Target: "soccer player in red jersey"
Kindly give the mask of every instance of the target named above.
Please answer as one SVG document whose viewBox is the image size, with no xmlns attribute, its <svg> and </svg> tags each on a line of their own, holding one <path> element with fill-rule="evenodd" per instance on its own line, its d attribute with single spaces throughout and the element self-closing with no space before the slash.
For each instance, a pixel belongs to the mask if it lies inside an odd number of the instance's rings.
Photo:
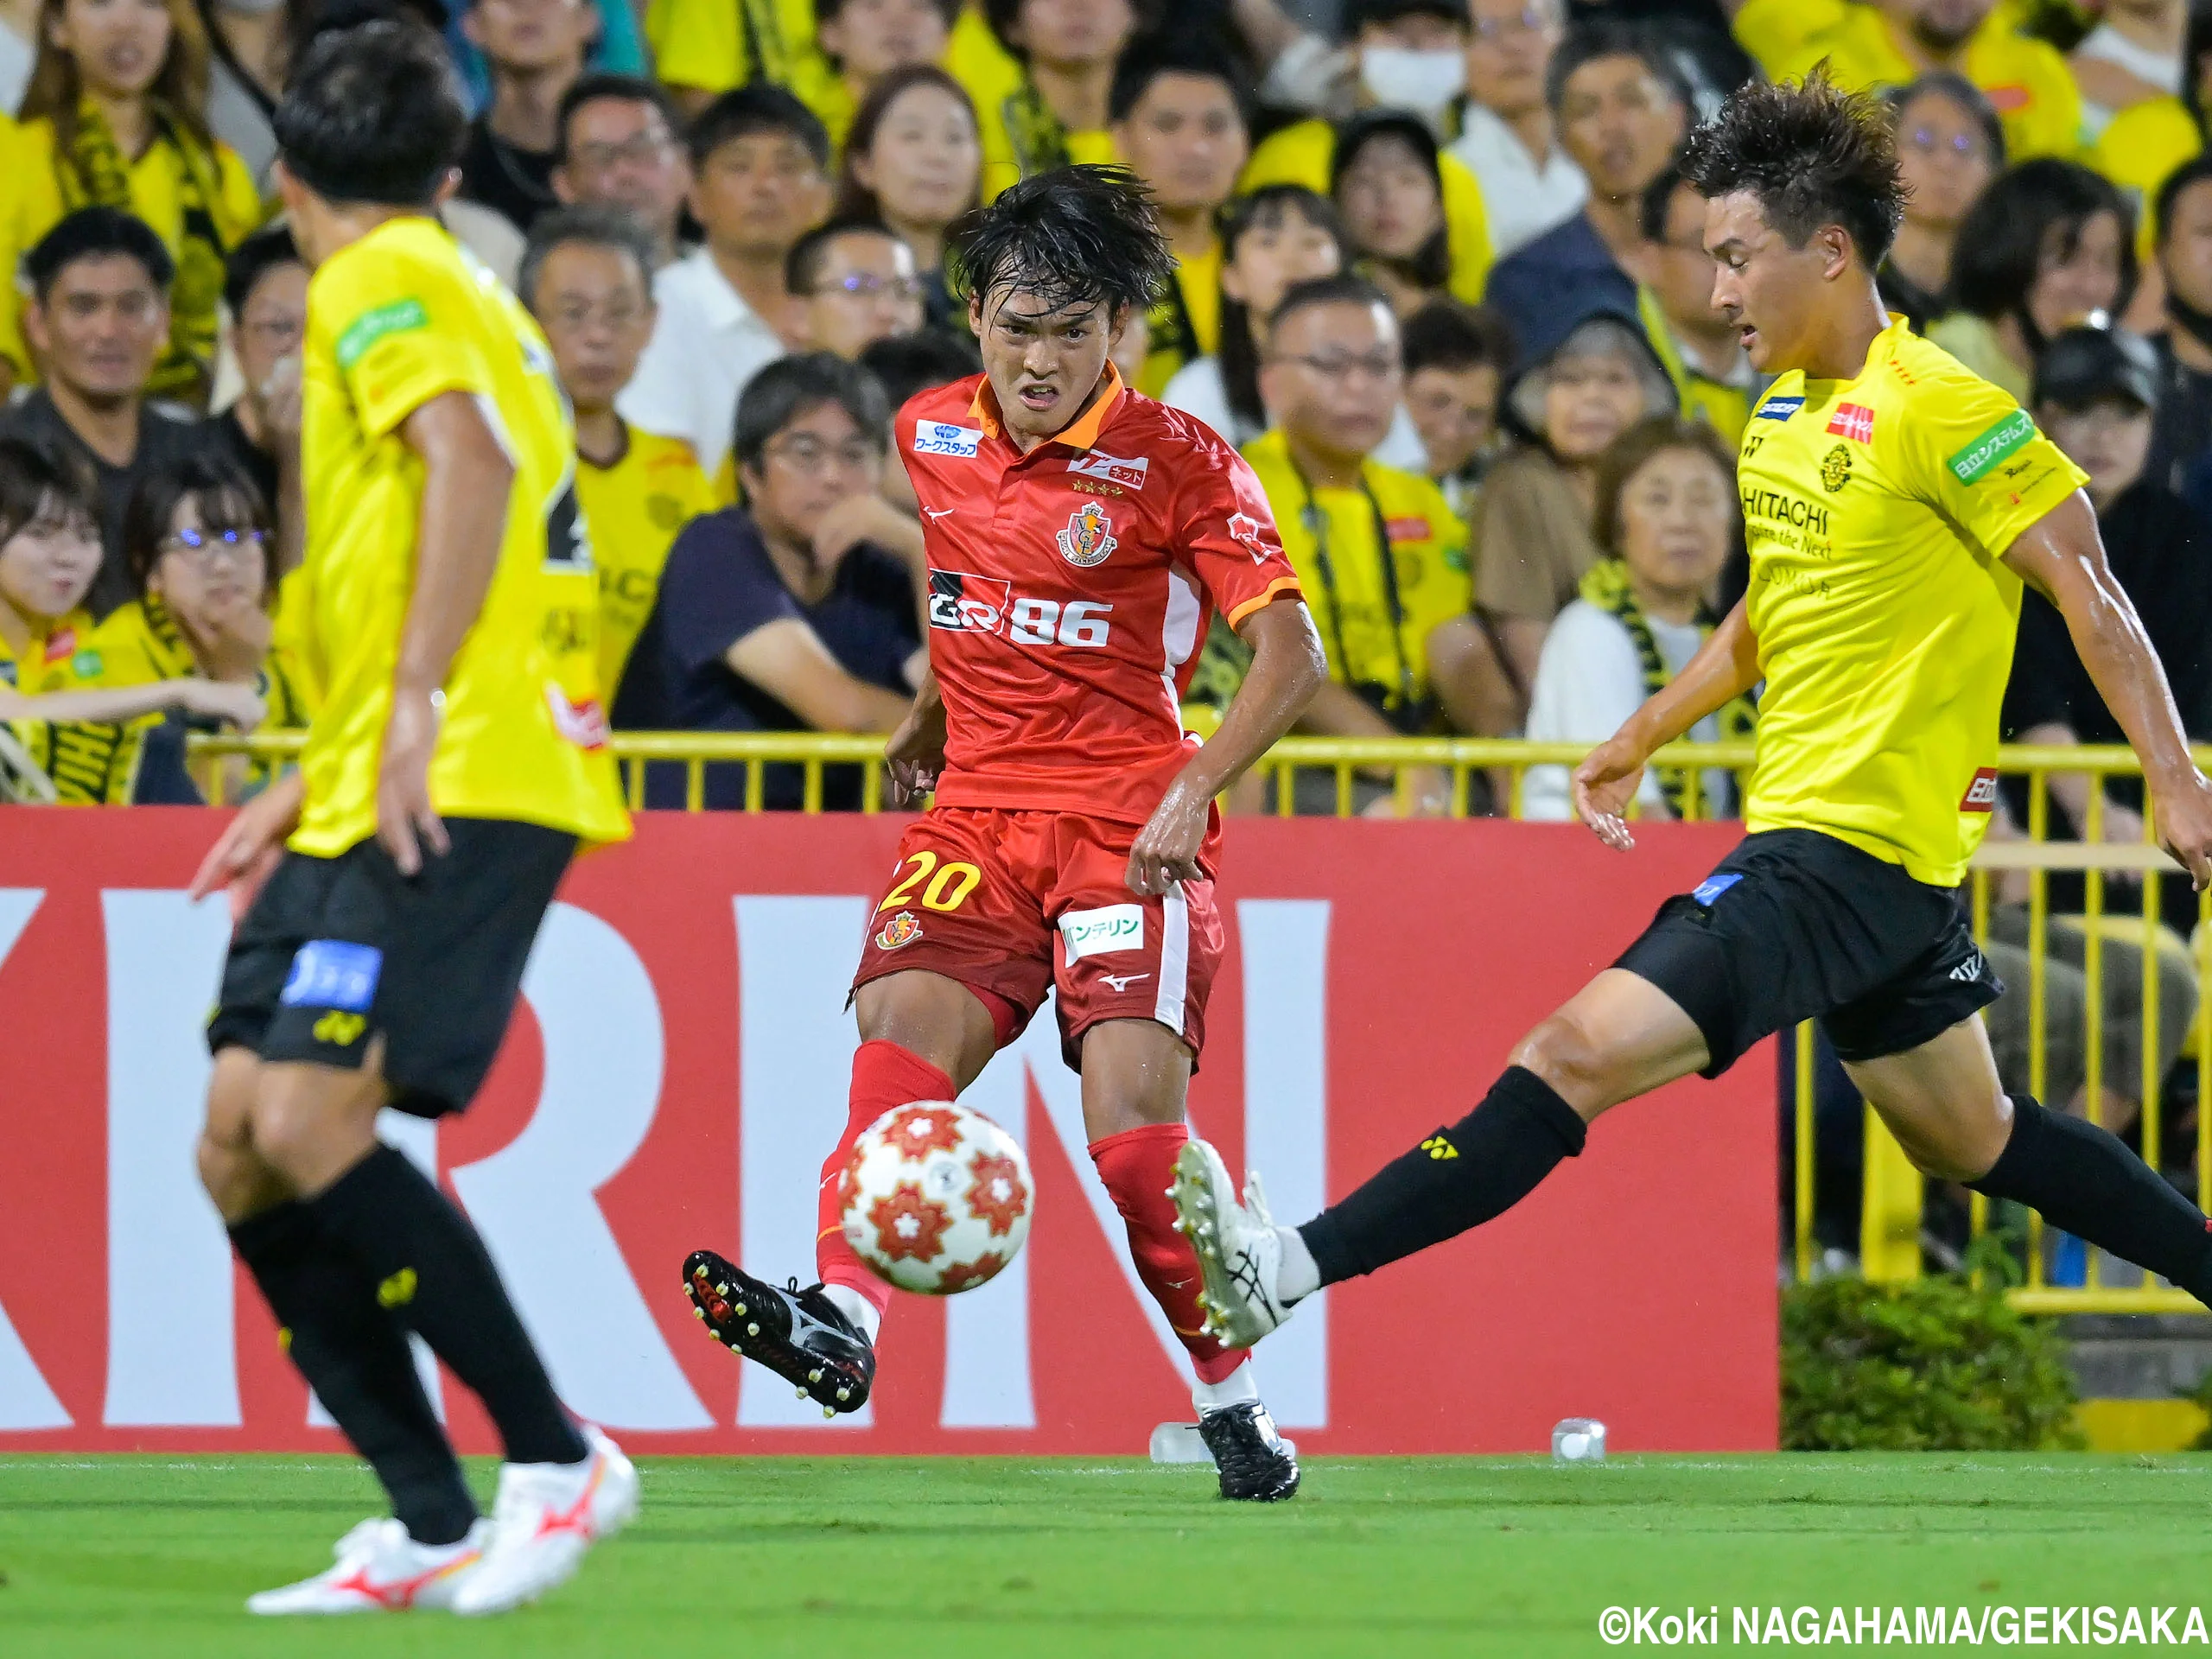
<svg viewBox="0 0 2212 1659">
<path fill-rule="evenodd" d="M 815 1287 L 779 1291 L 705 1250 L 686 1260 L 685 1286 L 719 1341 L 773 1370 L 831 1410 L 857 1410 L 874 1380 L 874 1340 L 892 1290 L 854 1255 L 840 1230 L 838 1180 L 855 1139 L 881 1115 L 908 1102 L 955 1098 L 1054 991 L 1065 1057 L 1079 1075 L 1090 1154 L 1126 1222 L 1135 1268 L 1191 1353 L 1202 1427 L 1228 1497 L 1270 1500 L 1294 1493 L 1299 1472 L 1260 1401 L 1247 1357 L 1203 1335 L 1196 1257 L 1166 1195 L 1186 1134 L 1185 1097 L 1224 938 L 1212 887 L 1220 825 L 1212 802 L 1290 728 L 1326 674 L 1322 650 L 1255 475 L 1233 448 L 1198 420 L 1129 391 L 1109 360 L 1111 346 L 1173 278 L 1173 260 L 1145 193 L 1124 168 L 1070 167 L 1017 184 L 982 214 L 963 250 L 986 373 L 918 395 L 899 412 L 895 437 L 925 518 L 931 671 L 887 752 L 897 785 L 936 801 L 906 831 L 855 979 L 860 1033 L 845 1129 L 823 1168 Z M 1212 739 L 1202 745 L 1182 730 L 1180 696 L 1216 608 L 1254 650 L 1252 667 Z"/>
</svg>

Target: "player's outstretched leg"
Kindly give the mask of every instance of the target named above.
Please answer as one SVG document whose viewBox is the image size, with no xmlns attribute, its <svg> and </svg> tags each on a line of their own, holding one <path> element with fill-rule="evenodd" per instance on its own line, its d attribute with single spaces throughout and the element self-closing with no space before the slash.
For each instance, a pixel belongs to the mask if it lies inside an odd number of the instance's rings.
<svg viewBox="0 0 2212 1659">
<path fill-rule="evenodd" d="M 1224 1163 L 1207 1144 L 1194 1141 L 1178 1159 L 1173 1189 L 1179 1225 L 1192 1241 L 1204 1276 L 1206 1327 L 1224 1342 L 1253 1344 L 1283 1323 L 1297 1302 L 1327 1284 L 1368 1273 L 1478 1226 L 1521 1202 L 1566 1157 L 1580 1155 L 1589 1121 L 1607 1109 L 1701 1068 L 1707 1060 L 1706 1039 L 1675 1001 L 1633 972 L 1609 968 L 1524 1039 L 1484 1099 L 1459 1123 L 1440 1127 L 1338 1203 L 1296 1229 L 1274 1225 L 1255 1185 L 1241 1201 Z"/>
<path fill-rule="evenodd" d="M 868 1332 L 830 1298 L 827 1283 L 801 1288 L 793 1279 L 783 1288 L 752 1276 L 712 1250 L 694 1250 L 684 1262 L 683 1290 L 712 1336 L 738 1355 L 755 1361 L 796 1386 L 800 1395 L 815 1400 L 829 1416 L 860 1410 L 868 1398 L 876 1369 L 874 1346 Z"/>
</svg>

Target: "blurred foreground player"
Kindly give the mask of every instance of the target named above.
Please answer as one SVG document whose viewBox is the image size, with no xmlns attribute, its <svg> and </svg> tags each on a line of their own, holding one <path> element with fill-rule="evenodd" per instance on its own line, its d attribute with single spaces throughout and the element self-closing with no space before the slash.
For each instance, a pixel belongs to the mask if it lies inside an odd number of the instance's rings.
<svg viewBox="0 0 2212 1659">
<path fill-rule="evenodd" d="M 1226 1497 L 1271 1500 L 1294 1493 L 1299 1472 L 1260 1401 L 1247 1357 L 1201 1331 L 1197 1265 L 1166 1197 L 1223 934 L 1212 885 L 1220 827 L 1211 803 L 1290 727 L 1325 676 L 1319 643 L 1251 469 L 1210 428 L 1126 388 L 1109 352 L 1172 278 L 1173 262 L 1147 195 L 1125 169 L 1077 166 L 1017 184 L 986 211 L 963 251 L 985 372 L 918 395 L 899 412 L 896 437 L 926 522 L 931 670 L 887 753 L 901 790 L 937 792 L 933 809 L 910 826 L 865 944 L 855 990 L 860 1032 L 845 1131 L 823 1168 L 815 1288 L 779 1291 L 702 1250 L 685 1262 L 685 1285 L 717 1338 L 837 1412 L 858 1409 L 874 1378 L 874 1341 L 892 1290 L 854 1255 L 840 1230 L 839 1178 L 856 1137 L 884 1113 L 915 1100 L 953 1099 L 1017 1033 L 1053 988 L 1065 1058 L 1079 1074 L 1090 1154 L 1127 1224 L 1135 1268 L 1188 1350 L 1199 1381 L 1193 1393 Z M 1214 736 L 1201 747 L 1182 732 L 1179 696 L 1215 607 L 1255 650 L 1254 665 Z"/>
<path fill-rule="evenodd" d="M 475 1230 L 430 1179 L 374 1132 L 383 1106 L 433 1117 L 467 1107 L 501 1043 L 540 921 L 575 849 L 629 833 L 601 723 L 561 695 L 543 639 L 548 610 L 592 569 L 574 499 L 574 441 L 543 340 L 517 304 L 431 219 L 467 128 L 442 42 L 416 26 L 378 22 L 325 37 L 305 59 L 276 114 L 279 188 L 311 278 L 305 346 L 302 458 L 308 537 L 297 585 L 302 657 L 321 695 L 299 768 L 239 813 L 194 878 L 196 895 L 230 885 L 235 910 L 266 871 L 233 938 L 208 1039 L 215 1057 L 200 1170 L 302 1373 L 385 1485 L 395 1513 L 349 1531 L 324 1573 L 249 1602 L 260 1613 L 338 1613 L 429 1606 L 486 1614 L 531 1599 L 572 1573 L 586 1548 L 635 1512 L 638 1478 L 613 1443 L 564 1412 Z M 481 1522 L 410 1357 L 411 1329 L 481 1401 L 505 1446 L 495 1514 Z"/>
<path fill-rule="evenodd" d="M 2134 610 L 2109 571 L 2081 473 L 2006 396 L 1883 312 L 1874 278 L 1899 219 L 1903 191 L 1890 132 L 1877 106 L 1815 80 L 1739 91 L 1689 143 L 1684 172 L 1707 202 L 1704 243 L 1717 263 L 1713 302 L 1736 325 L 1755 369 L 1778 377 L 1743 437 L 1738 474 L 1752 568 L 1750 593 L 1680 674 L 1575 770 L 1576 812 L 1610 848 L 1633 845 L 1622 817 L 1652 753 L 1764 679 L 1745 840 L 1694 893 L 1669 899 L 1624 955 L 1525 1038 L 1485 1100 L 1298 1230 L 1277 1228 L 1250 1194 L 1241 1205 L 1218 1156 L 1194 1142 L 1178 1166 L 1177 1203 L 1205 1267 L 1210 1329 L 1249 1344 L 1278 1325 L 1300 1298 L 1458 1235 L 1515 1205 L 1585 1141 L 1586 1125 L 1605 1110 L 1692 1072 L 1716 1077 L 1764 1036 L 1818 1018 L 1859 1089 L 1922 1171 L 2037 1210 L 2051 1223 L 2212 1301 L 2212 1237 L 2204 1216 L 2106 1130 L 2003 1090 L 1979 1013 L 2002 993 L 1954 896 L 1994 807 L 1999 713 L 2024 582 L 2054 601 L 2098 690 L 2141 760 L 2162 841 L 2202 889 L 2212 871 L 2212 788 L 2195 767 L 2166 681 Z"/>
</svg>

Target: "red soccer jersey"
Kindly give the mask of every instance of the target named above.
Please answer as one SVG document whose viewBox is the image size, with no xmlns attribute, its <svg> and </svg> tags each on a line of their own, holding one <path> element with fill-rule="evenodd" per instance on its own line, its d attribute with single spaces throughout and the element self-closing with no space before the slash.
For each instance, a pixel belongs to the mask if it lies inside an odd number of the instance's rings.
<svg viewBox="0 0 2212 1659">
<path fill-rule="evenodd" d="M 1234 448 L 1197 419 L 1127 390 L 1111 369 L 1105 393 L 1080 421 L 1024 456 L 1005 435 L 988 381 L 981 375 L 919 394 L 899 411 L 895 438 L 922 507 L 930 576 L 929 656 L 946 706 L 948 761 L 936 795 L 944 805 L 1066 810 L 1134 823 L 1145 821 L 1197 743 L 1183 731 L 1179 702 L 1216 607 L 1234 623 L 1297 586 L 1257 478 Z"/>
</svg>

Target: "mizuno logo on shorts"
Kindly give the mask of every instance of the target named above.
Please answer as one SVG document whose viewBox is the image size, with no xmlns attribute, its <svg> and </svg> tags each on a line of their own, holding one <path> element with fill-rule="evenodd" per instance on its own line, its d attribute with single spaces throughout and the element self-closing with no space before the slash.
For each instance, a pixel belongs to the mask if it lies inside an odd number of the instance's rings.
<svg viewBox="0 0 2212 1659">
<path fill-rule="evenodd" d="M 380 972 L 381 950 L 358 944 L 327 939 L 309 941 L 298 950 L 279 999 L 283 1006 L 324 1007 L 365 1014 L 372 1007 Z"/>
<path fill-rule="evenodd" d="M 1977 770 L 1961 802 L 1959 810 L 1965 813 L 1992 813 L 1996 804 L 1998 773 L 1996 769 L 1986 767 Z"/>
</svg>

